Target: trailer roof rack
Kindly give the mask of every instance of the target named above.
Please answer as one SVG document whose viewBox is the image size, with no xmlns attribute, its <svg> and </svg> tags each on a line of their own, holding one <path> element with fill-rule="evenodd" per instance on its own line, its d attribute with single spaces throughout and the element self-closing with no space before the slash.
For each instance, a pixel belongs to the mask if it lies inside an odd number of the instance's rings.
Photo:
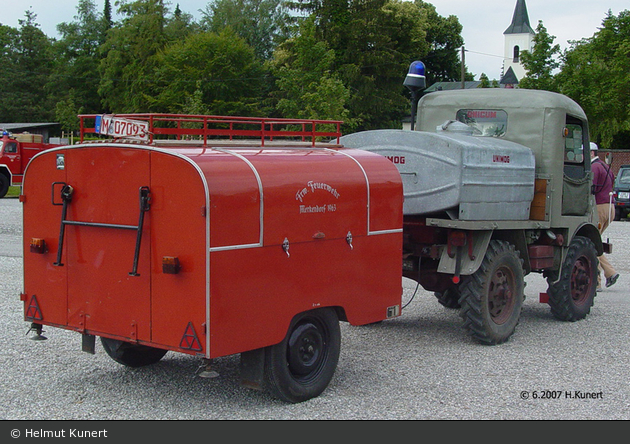
<svg viewBox="0 0 630 444">
<path fill-rule="evenodd" d="M 84 142 L 87 135 L 105 136 L 109 138 L 139 141 L 150 144 L 164 143 L 187 144 L 191 142 L 201 143 L 206 145 L 227 140 L 259 140 L 260 146 L 264 146 L 265 142 L 280 138 L 291 141 L 310 142 L 313 146 L 319 141 L 336 139 L 338 145 L 341 134 L 340 126 L 344 122 L 331 120 L 266 118 L 248 117 L 232 117 L 207 115 L 159 114 L 151 113 L 141 113 L 137 114 L 111 114 L 107 115 L 87 114 L 80 115 L 80 142 Z"/>
</svg>

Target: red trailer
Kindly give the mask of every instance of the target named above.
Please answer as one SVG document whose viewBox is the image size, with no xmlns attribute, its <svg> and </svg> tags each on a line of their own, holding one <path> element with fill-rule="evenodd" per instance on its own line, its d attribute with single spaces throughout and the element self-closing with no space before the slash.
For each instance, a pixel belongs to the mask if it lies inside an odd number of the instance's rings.
<svg viewBox="0 0 630 444">
<path fill-rule="evenodd" d="M 94 354 L 96 335 L 111 358 L 130 367 L 158 362 L 169 349 L 209 359 L 240 353 L 243 384 L 266 389 L 283 400 L 296 403 L 318 395 L 328 386 L 336 368 L 340 345 L 339 319 L 354 325 L 369 324 L 400 315 L 403 195 L 400 174 L 391 162 L 381 155 L 339 146 L 339 122 L 280 120 L 163 115 L 127 115 L 119 118 L 138 122 L 143 135 L 134 142 L 117 140 L 92 142 L 52 149 L 35 156 L 26 169 L 22 188 L 24 243 L 24 289 L 22 295 L 26 319 L 39 334 L 44 326 L 60 327 L 82 333 L 84 350 Z M 99 132 L 97 116 L 81 116 L 84 133 Z M 333 137 L 332 143 L 320 143 L 318 139 Z M 85 122 L 96 117 L 94 127 Z"/>
</svg>

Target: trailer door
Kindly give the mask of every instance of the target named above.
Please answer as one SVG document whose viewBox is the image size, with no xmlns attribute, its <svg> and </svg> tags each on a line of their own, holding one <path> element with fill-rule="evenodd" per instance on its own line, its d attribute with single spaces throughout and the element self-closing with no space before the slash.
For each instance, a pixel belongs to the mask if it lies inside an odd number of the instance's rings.
<svg viewBox="0 0 630 444">
<path fill-rule="evenodd" d="M 68 185 L 72 187 L 70 195 L 60 201 L 68 206 L 62 224 L 63 247 L 60 266 L 67 267 L 68 279 L 68 323 L 71 327 L 94 334 L 103 334 L 133 341 L 151 339 L 150 299 L 150 258 L 149 230 L 151 221 L 150 212 L 150 151 L 130 148 L 94 147 L 67 151 L 64 163 Z M 54 193 L 62 193 L 62 184 Z"/>
</svg>

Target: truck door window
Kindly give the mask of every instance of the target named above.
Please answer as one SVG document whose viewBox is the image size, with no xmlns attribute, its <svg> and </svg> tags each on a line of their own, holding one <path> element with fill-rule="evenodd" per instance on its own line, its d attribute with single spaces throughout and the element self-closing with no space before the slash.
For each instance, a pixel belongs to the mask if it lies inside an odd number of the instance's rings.
<svg viewBox="0 0 630 444">
<path fill-rule="evenodd" d="M 488 109 L 462 109 L 457 112 L 456 117 L 457 120 L 466 124 L 473 129 L 473 135 L 479 136 L 496 137 L 501 137 L 506 133 L 507 127 L 507 114 L 504 110 Z"/>
<path fill-rule="evenodd" d="M 584 154 L 583 135 L 582 126 L 578 124 L 569 123 L 566 125 L 565 148 L 565 153 L 564 158 L 566 163 L 582 164 L 584 160 Z"/>
<path fill-rule="evenodd" d="M 4 149 L 4 153 L 11 154 L 17 153 L 17 143 L 15 142 L 7 142 L 5 145 Z"/>
</svg>

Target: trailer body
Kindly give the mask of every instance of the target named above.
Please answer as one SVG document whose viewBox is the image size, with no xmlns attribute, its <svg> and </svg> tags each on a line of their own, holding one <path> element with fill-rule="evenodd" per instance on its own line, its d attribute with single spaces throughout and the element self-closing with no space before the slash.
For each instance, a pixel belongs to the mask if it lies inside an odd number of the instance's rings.
<svg viewBox="0 0 630 444">
<path fill-rule="evenodd" d="M 78 331 L 88 340 L 100 335 L 106 348 L 123 346 L 182 352 L 208 359 L 260 350 L 279 344 L 288 336 L 298 315 L 326 310 L 353 325 L 369 324 L 400 315 L 402 289 L 400 269 L 402 250 L 402 185 L 396 167 L 379 155 L 329 144 L 298 146 L 267 142 L 266 146 L 242 146 L 237 142 L 204 146 L 199 143 L 161 147 L 138 144 L 101 142 L 57 148 L 36 155 L 28 166 L 21 197 L 24 210 L 24 304 L 26 321 Z M 263 368 L 263 354 L 246 354 L 248 385 L 263 385 L 263 375 L 249 367 Z"/>
</svg>

